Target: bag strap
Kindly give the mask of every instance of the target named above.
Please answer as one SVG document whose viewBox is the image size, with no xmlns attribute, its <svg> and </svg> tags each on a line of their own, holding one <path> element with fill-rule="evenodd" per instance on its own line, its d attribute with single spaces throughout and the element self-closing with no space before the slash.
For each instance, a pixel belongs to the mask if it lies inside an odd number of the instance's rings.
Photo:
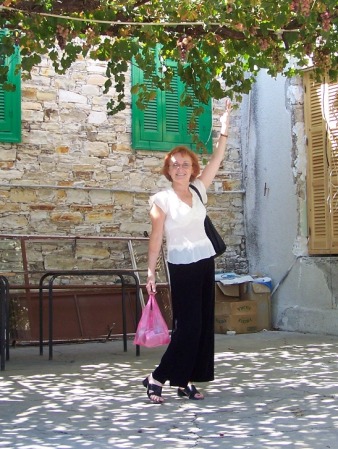
<svg viewBox="0 0 338 449">
<path fill-rule="evenodd" d="M 154 309 L 153 308 L 153 304 L 155 300 L 155 296 L 152 292 L 150 295 L 149 293 L 148 301 L 150 305 L 150 310 Z"/>
<path fill-rule="evenodd" d="M 189 185 L 198 195 L 202 203 L 204 204 L 202 198 L 202 197 L 199 191 L 196 186 L 192 185 L 194 184 L 189 184 Z"/>
</svg>

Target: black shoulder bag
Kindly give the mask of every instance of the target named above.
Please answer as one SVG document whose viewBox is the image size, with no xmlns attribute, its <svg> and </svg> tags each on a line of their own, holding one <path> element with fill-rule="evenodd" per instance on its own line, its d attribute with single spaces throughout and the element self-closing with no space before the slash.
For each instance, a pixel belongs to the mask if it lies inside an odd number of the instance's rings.
<svg viewBox="0 0 338 449">
<path fill-rule="evenodd" d="M 226 248 L 225 242 L 223 240 L 214 226 L 209 216 L 207 215 L 206 215 L 204 223 L 205 231 L 213 246 L 215 251 L 215 257 L 219 256 L 225 252 Z M 190 184 L 190 187 L 194 190 L 195 190 L 199 197 L 202 203 L 203 203 L 203 201 L 201 195 L 199 191 L 194 185 Z"/>
</svg>

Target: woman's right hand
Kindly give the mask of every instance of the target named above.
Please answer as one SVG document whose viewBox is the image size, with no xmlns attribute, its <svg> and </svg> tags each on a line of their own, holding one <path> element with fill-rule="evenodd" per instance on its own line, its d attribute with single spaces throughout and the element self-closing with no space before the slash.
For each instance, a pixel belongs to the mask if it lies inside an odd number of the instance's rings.
<svg viewBox="0 0 338 449">
<path fill-rule="evenodd" d="M 151 294 L 156 294 L 156 286 L 155 277 L 153 276 L 148 276 L 146 285 L 146 289 L 149 296 Z"/>
</svg>

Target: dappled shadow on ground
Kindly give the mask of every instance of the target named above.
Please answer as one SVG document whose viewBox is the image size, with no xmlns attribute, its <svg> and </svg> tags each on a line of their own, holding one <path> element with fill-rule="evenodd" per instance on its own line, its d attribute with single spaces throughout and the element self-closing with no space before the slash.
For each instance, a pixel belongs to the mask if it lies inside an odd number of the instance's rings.
<svg viewBox="0 0 338 449">
<path fill-rule="evenodd" d="M 56 361 L 45 363 L 54 363 L 55 373 L 50 367 L 44 372 L 42 362 L 39 371 L 12 370 L 0 373 L 0 448 L 51 449 L 91 448 L 135 448 L 154 449 L 158 447 L 171 448 L 229 448 L 234 449 L 251 448 L 296 449 L 338 448 L 338 366 L 336 345 L 332 343 L 288 344 L 272 346 L 268 340 L 265 348 L 261 347 L 259 351 L 245 350 L 245 343 L 240 350 L 225 346 L 216 352 L 216 380 L 203 388 L 207 398 L 203 401 L 193 401 L 177 398 L 175 388 L 165 387 L 164 392 L 166 402 L 162 405 L 150 404 L 141 383 L 142 378 L 152 369 L 159 357 L 149 358 L 149 351 L 139 358 L 127 356 L 122 352 L 111 353 L 110 362 L 101 362 L 97 353 L 89 360 L 74 362 L 70 354 L 56 356 Z"/>
</svg>

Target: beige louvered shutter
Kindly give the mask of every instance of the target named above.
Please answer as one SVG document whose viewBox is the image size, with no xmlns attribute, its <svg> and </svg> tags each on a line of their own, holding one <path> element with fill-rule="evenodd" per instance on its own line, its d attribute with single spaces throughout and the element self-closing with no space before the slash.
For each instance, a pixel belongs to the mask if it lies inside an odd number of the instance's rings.
<svg viewBox="0 0 338 449">
<path fill-rule="evenodd" d="M 304 77 L 305 99 L 305 123 L 308 147 L 307 197 L 308 205 L 309 249 L 309 254 L 331 254 L 338 253 L 338 212 L 337 208 L 338 202 L 337 196 L 338 192 L 337 178 L 338 170 L 338 156 L 334 150 L 337 145 L 332 142 L 332 124 L 330 124 L 330 111 L 333 101 L 332 91 L 334 84 L 314 82 L 311 78 L 311 73 L 306 73 Z"/>
<path fill-rule="evenodd" d="M 326 128 L 322 108 L 324 91 L 323 85 L 312 81 L 310 72 L 304 76 L 305 100 L 305 121 L 308 149 L 307 195 L 308 207 L 309 248 L 310 254 L 328 253 L 330 245 L 329 239 L 330 231 L 330 224 L 328 194 L 328 157 L 326 143 Z"/>
<path fill-rule="evenodd" d="M 326 86 L 328 91 L 327 100 L 328 100 L 326 113 L 328 120 L 327 134 L 328 138 L 328 145 L 330 157 L 330 186 L 329 184 L 330 192 L 331 234 L 331 239 L 332 253 L 338 254 L 338 83 L 331 83 Z"/>
</svg>

